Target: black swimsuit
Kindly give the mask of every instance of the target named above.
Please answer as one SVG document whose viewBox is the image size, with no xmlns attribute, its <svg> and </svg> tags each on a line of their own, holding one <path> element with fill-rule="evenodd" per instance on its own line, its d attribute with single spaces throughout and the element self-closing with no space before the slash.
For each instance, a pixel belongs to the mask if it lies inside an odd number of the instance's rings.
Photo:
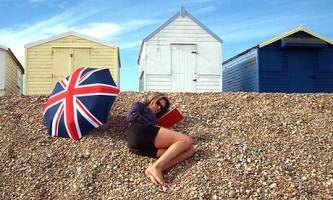
<svg viewBox="0 0 333 200">
<path fill-rule="evenodd" d="M 157 124 L 157 120 L 155 115 L 141 102 L 135 102 L 131 107 L 128 112 L 128 119 L 129 123 L 128 134 L 128 146 L 131 152 L 139 155 L 152 157 L 156 157 L 157 151 L 158 150 L 155 146 L 155 139 L 157 135 L 160 128 Z"/>
<path fill-rule="evenodd" d="M 128 146 L 131 152 L 142 156 L 147 156 L 151 157 L 156 158 L 157 152 L 158 150 L 155 146 L 155 139 L 157 135 L 160 128 L 160 127 L 151 124 L 149 125 L 135 124 L 131 126 L 130 126 L 128 130 Z"/>
</svg>

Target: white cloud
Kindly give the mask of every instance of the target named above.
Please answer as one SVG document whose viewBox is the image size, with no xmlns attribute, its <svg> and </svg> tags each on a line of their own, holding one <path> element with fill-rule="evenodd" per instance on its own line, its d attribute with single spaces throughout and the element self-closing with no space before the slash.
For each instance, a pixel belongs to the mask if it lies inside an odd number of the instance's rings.
<svg viewBox="0 0 333 200">
<path fill-rule="evenodd" d="M 142 20 L 138 19 L 132 20 L 119 24 L 111 22 L 95 22 L 77 25 L 82 22 L 82 20 L 95 15 L 106 10 L 108 6 L 93 8 L 95 9 L 87 9 L 87 4 L 80 4 L 75 7 L 46 20 L 31 24 L 27 24 L 14 27 L 4 28 L 0 28 L 0 44 L 11 48 L 14 53 L 21 63 L 24 65 L 24 45 L 33 42 L 43 39 L 72 30 L 103 40 L 108 40 L 114 36 L 127 32 L 158 22 L 157 20 L 145 19 Z M 43 1 L 45 0 L 30 0 L 30 2 L 36 2 Z M 124 47 L 129 49 L 132 45 L 128 44 Z"/>
<path fill-rule="evenodd" d="M 124 23 L 123 26 L 125 30 L 129 31 L 138 29 L 148 25 L 154 24 L 161 23 L 161 20 L 149 19 L 138 19 L 134 20 L 131 20 Z"/>
<path fill-rule="evenodd" d="M 74 28 L 73 29 L 78 32 L 95 37 L 96 38 L 107 38 L 111 37 L 120 33 L 124 28 L 118 24 L 114 23 L 91 23 L 86 25 Z"/>
<path fill-rule="evenodd" d="M 66 18 L 66 14 L 62 14 L 52 18 L 38 23 L 34 25 L 27 25 L 23 26 L 4 29 L 0 29 L 0 42 L 4 45 L 12 49 L 15 55 L 24 66 L 24 45 L 28 43 L 32 42 L 48 37 L 58 31 L 65 32 L 63 31 L 67 29 L 66 25 L 60 25 L 62 21 Z"/>
<path fill-rule="evenodd" d="M 216 7 L 212 6 L 208 6 L 206 7 L 205 7 L 198 9 L 193 13 L 197 14 L 195 15 L 204 14 L 210 13 L 216 10 Z"/>
<path fill-rule="evenodd" d="M 215 0 L 186 0 L 192 2 L 192 3 L 196 3 L 200 4 L 205 3 L 212 2 Z"/>
<path fill-rule="evenodd" d="M 82 25 L 77 27 L 73 27 L 72 29 L 78 32 L 95 37 L 101 39 L 110 39 L 110 38 L 123 33 L 125 32 L 129 32 L 135 30 L 136 30 L 145 26 L 160 22 L 160 20 L 146 19 L 135 19 L 137 20 L 132 20 L 119 24 L 111 22 L 96 22 Z"/>
<path fill-rule="evenodd" d="M 48 0 L 27 0 L 32 3 L 37 3 L 41 2 L 50 1 Z"/>
<path fill-rule="evenodd" d="M 28 25 L 7 29 L 0 29 L 0 44 L 4 45 L 12 49 L 12 50 L 21 63 L 24 65 L 24 44 L 30 43 L 72 30 L 94 37 L 98 39 L 108 40 L 113 37 L 121 34 L 125 32 L 129 32 L 143 27 L 149 25 L 160 22 L 159 20 L 147 19 L 137 19 L 128 21 L 124 23 L 119 24 L 110 22 L 97 22 L 85 24 L 78 26 L 76 25 L 76 21 L 77 22 L 85 17 L 90 14 L 78 15 L 74 17 L 74 14 L 70 12 L 66 12 L 59 15 L 49 19 L 37 23 L 32 25 Z M 139 45 L 139 42 L 131 42 L 126 44 L 121 48 L 131 48 Z"/>
</svg>

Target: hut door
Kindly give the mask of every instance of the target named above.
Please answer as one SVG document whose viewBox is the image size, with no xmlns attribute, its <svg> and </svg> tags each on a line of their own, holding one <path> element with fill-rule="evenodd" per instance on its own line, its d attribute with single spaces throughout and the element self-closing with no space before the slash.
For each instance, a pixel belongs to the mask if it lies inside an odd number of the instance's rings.
<svg viewBox="0 0 333 200">
<path fill-rule="evenodd" d="M 86 49 L 74 48 L 75 49 L 69 48 L 54 48 L 53 51 L 53 60 L 52 81 L 52 89 L 56 83 L 75 71 L 78 68 L 82 66 L 90 66 L 90 49 Z"/>
<path fill-rule="evenodd" d="M 52 76 L 51 74 L 52 80 L 52 84 L 51 89 L 53 89 L 53 88 L 56 83 L 56 82 L 61 80 L 71 73 L 71 68 L 72 64 L 71 57 L 71 49 L 65 48 L 54 48 L 53 51 L 53 57 Z"/>
<path fill-rule="evenodd" d="M 313 54 L 310 50 L 293 49 L 288 51 L 288 62 L 289 84 L 289 88 L 290 92 L 313 92 L 314 75 Z"/>
<path fill-rule="evenodd" d="M 90 66 L 90 49 L 74 49 L 73 52 L 73 71 L 80 67 L 86 66 Z"/>
<path fill-rule="evenodd" d="M 195 69 L 195 62 L 196 50 L 195 52 L 196 46 L 194 45 L 179 44 L 181 45 L 176 44 L 178 45 L 171 45 L 171 55 L 172 83 L 172 91 L 183 92 L 194 92 L 195 90 L 196 80 L 194 79 Z"/>
</svg>

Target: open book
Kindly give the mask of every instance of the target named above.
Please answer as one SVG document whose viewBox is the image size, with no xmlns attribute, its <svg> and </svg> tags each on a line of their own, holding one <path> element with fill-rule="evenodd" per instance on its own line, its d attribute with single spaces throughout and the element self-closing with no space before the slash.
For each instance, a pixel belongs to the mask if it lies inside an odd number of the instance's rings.
<svg viewBox="0 0 333 200">
<path fill-rule="evenodd" d="M 169 111 L 159 118 L 158 119 L 158 124 L 163 127 L 168 128 L 172 127 L 173 126 L 184 118 L 183 116 L 177 108 L 174 108 L 170 110 Z"/>
</svg>

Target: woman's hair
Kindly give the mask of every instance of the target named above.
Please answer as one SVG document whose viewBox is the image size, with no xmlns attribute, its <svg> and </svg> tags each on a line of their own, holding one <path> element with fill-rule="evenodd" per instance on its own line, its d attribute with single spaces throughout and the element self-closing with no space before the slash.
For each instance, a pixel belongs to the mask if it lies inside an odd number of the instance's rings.
<svg viewBox="0 0 333 200">
<path fill-rule="evenodd" d="M 168 110 L 170 106 L 170 102 L 168 98 L 165 94 L 157 92 L 153 92 L 155 93 L 151 93 L 147 95 L 147 96 L 143 98 L 142 103 L 143 103 L 147 106 L 149 106 L 150 103 L 155 103 L 160 100 L 163 99 L 165 100 L 166 104 L 164 108 L 164 110 Z"/>
</svg>

